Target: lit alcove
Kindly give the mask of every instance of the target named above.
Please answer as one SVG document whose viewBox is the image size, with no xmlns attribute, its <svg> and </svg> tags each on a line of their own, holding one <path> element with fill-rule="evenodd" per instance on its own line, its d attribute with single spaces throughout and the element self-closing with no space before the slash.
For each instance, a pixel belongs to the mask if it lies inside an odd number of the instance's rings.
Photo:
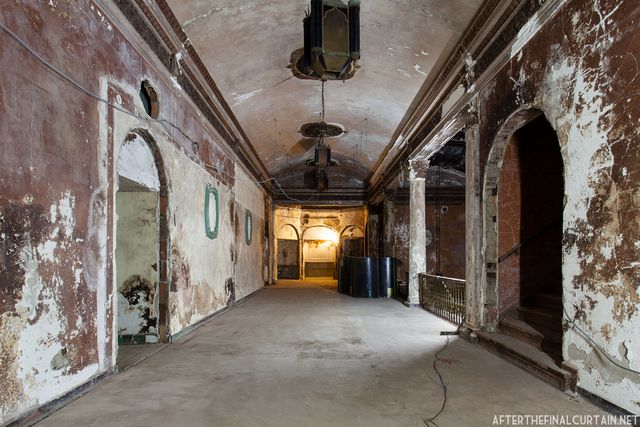
<svg viewBox="0 0 640 427">
<path fill-rule="evenodd" d="M 312 226 L 303 232 L 303 269 L 305 278 L 332 278 L 336 277 L 337 246 L 339 242 L 339 234 L 334 230 L 325 226 Z"/>
</svg>

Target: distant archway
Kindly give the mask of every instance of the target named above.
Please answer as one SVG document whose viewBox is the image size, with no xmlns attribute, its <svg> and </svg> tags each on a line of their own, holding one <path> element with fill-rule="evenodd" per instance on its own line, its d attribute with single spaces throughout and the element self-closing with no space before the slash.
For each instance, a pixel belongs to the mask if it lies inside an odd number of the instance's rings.
<svg viewBox="0 0 640 427">
<path fill-rule="evenodd" d="M 339 241 L 339 235 L 337 231 L 327 226 L 312 226 L 305 230 L 302 237 L 303 247 L 302 255 L 304 276 L 306 278 L 335 278 L 337 274 L 336 266 L 337 258 L 337 248 Z"/>
<path fill-rule="evenodd" d="M 297 229 L 292 224 L 285 224 L 279 231 L 277 237 L 277 279 L 300 279 L 300 241 Z"/>
<path fill-rule="evenodd" d="M 342 230 L 340 237 L 340 256 L 345 257 L 349 256 L 354 257 L 362 257 L 365 253 L 365 247 L 364 232 L 358 225 L 348 225 Z"/>
</svg>

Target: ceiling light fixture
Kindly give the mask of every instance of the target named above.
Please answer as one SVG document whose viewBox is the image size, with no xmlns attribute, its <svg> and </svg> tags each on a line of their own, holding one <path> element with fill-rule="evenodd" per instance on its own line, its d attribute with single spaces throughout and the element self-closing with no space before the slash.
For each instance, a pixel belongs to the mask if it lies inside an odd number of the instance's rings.
<svg viewBox="0 0 640 427">
<path fill-rule="evenodd" d="M 340 80 L 345 78 L 354 62 L 360 59 L 360 24 L 359 20 L 360 8 L 360 0 L 350 0 L 346 5 L 340 0 L 311 0 L 310 9 L 303 21 L 304 27 L 304 51 L 301 65 L 304 73 L 310 76 L 324 80 Z"/>
</svg>

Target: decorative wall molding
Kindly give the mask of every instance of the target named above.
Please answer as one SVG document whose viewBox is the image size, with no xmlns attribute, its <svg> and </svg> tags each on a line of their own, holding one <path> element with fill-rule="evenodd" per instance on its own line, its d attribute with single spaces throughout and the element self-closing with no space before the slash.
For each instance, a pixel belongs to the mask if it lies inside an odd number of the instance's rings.
<svg viewBox="0 0 640 427">
<path fill-rule="evenodd" d="M 442 141 L 433 141 L 434 137 L 446 127 L 445 122 L 455 120 L 457 115 L 466 114 L 465 107 L 471 100 L 511 58 L 509 53 L 519 32 L 535 14 L 542 23 L 550 18 L 566 0 L 486 0 L 443 65 L 438 71 L 438 75 L 414 106 L 396 132 L 389 146 L 397 146 L 393 153 L 390 147 L 369 180 L 369 195 L 374 198 L 394 178 L 401 166 L 411 158 L 429 156 L 437 150 L 428 150 L 429 146 Z M 442 116 L 442 106 L 451 94 L 461 84 L 465 85 L 465 93 L 446 114 Z"/>
<path fill-rule="evenodd" d="M 110 1 L 96 0 L 107 12 L 114 12 L 108 3 L 112 3 L 146 44 L 169 74 L 184 91 L 200 113 L 213 128 L 227 148 L 234 152 L 244 169 L 258 181 L 266 181 L 270 175 L 222 94 L 189 40 L 165 0 L 114 0 Z M 270 182 L 262 182 L 262 187 L 272 195 L 273 188 Z"/>
</svg>

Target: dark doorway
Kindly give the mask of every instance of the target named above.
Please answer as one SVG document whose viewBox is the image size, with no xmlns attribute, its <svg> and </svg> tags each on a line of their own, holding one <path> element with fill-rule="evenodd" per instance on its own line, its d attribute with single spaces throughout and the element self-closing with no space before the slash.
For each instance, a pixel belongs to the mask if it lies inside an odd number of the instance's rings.
<svg viewBox="0 0 640 427">
<path fill-rule="evenodd" d="M 296 280 L 300 278 L 300 244 L 297 230 L 291 225 L 287 224 L 282 227 L 278 234 L 277 248 L 278 252 L 277 263 L 277 275 L 278 279 L 289 279 Z"/>
<path fill-rule="evenodd" d="M 562 220 L 564 201 L 564 188 L 563 165 L 559 144 L 555 132 L 544 116 L 539 116 L 515 132 L 507 147 L 500 176 L 498 217 L 499 245 L 499 294 L 501 319 L 517 318 L 541 333 L 541 348 L 559 362 L 561 358 L 562 324 Z"/>
<path fill-rule="evenodd" d="M 364 256 L 365 249 L 364 232 L 358 227 L 354 225 L 348 225 L 342 232 L 340 238 L 340 257 L 360 257 Z"/>
</svg>

